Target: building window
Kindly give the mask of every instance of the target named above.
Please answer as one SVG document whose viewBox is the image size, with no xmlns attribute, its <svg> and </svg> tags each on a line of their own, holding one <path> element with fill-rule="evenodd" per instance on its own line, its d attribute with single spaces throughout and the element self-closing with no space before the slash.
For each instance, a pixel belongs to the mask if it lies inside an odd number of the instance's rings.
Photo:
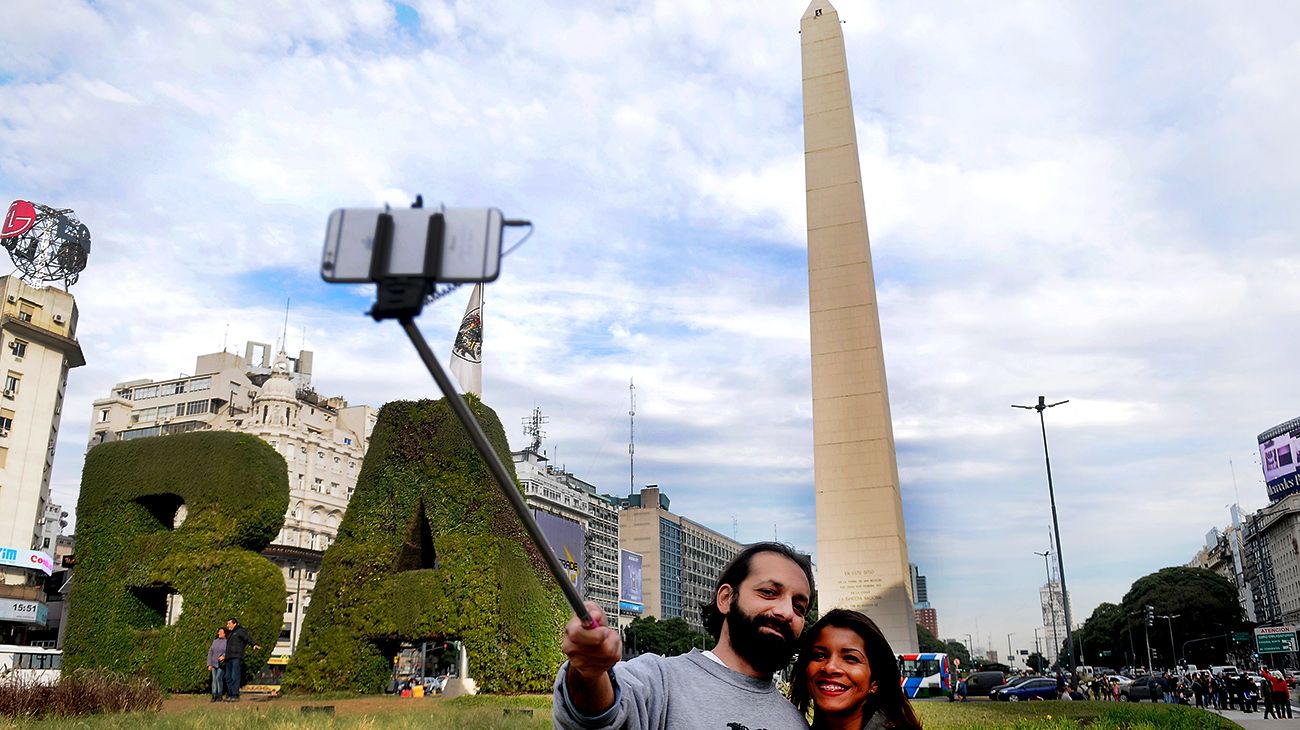
<svg viewBox="0 0 1300 730">
<path fill-rule="evenodd" d="M 11 430 L 13 426 L 12 412 L 8 415 L 0 415 L 0 431 L 7 432 Z"/>
<path fill-rule="evenodd" d="M 98 422 L 103 423 L 108 420 L 109 413 L 109 409 L 103 409 L 99 411 L 98 418 Z"/>
<path fill-rule="evenodd" d="M 182 394 L 186 392 L 186 385 L 185 381 L 178 381 L 172 385 L 172 394 Z"/>
<path fill-rule="evenodd" d="M 199 378 L 189 381 L 188 390 L 191 392 L 210 389 L 211 383 L 211 377 L 205 377 L 203 378 Z"/>
<path fill-rule="evenodd" d="M 33 318 L 34 309 L 30 304 L 22 303 L 19 310 L 18 319 L 25 322 L 31 322 Z"/>
<path fill-rule="evenodd" d="M 21 358 L 25 356 L 27 345 L 25 341 L 15 339 L 10 343 L 10 347 L 13 353 L 16 358 Z"/>
<path fill-rule="evenodd" d="M 11 398 L 17 394 L 21 380 L 21 377 L 16 373 L 11 372 L 7 374 L 4 385 L 5 396 Z"/>
</svg>

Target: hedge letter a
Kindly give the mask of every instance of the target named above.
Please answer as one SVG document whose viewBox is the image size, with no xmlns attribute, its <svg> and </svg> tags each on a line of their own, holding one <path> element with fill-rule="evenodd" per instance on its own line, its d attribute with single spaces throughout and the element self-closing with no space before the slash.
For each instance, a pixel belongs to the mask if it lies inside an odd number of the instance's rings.
<svg viewBox="0 0 1300 730">
<path fill-rule="evenodd" d="M 285 674 L 284 687 L 302 691 L 381 691 L 392 675 L 393 658 L 402 643 L 462 641 L 469 656 L 469 672 L 483 691 L 511 693 L 548 690 L 563 657 L 559 650 L 560 631 L 569 613 L 561 591 L 543 568 L 543 563 L 448 404 L 441 401 L 392 402 L 382 407 L 356 487 L 335 542 L 327 550 L 297 650 Z M 468 401 L 502 461 L 511 466 L 505 435 L 495 413 L 471 396 Z"/>
<path fill-rule="evenodd" d="M 197 691 L 207 686 L 206 654 L 218 628 L 235 615 L 264 649 L 247 659 L 252 672 L 269 656 L 282 624 L 285 584 L 278 568 L 259 554 L 282 528 L 288 497 L 287 464 L 268 444 L 251 435 L 227 432 L 204 432 L 109 443 L 96 446 L 87 454 L 77 512 L 77 564 L 74 571 L 64 652 L 66 668 L 91 667 L 146 674 L 168 691 Z M 166 622 L 179 606 L 179 619 L 171 626 Z"/>
</svg>

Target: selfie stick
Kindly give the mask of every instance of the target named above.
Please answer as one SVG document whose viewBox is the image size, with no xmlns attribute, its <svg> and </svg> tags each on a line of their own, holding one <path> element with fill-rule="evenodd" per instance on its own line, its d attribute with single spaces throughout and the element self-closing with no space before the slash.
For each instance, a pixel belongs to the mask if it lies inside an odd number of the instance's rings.
<svg viewBox="0 0 1300 730">
<path fill-rule="evenodd" d="M 561 565 L 485 433 L 444 370 L 413 320 L 422 310 L 425 299 L 437 278 L 438 254 L 441 248 L 445 222 L 442 213 L 431 214 L 426 244 L 425 273 L 419 277 L 391 277 L 386 274 L 392 246 L 393 221 L 390 214 L 380 214 L 376 227 L 370 273 L 378 288 L 377 301 L 370 313 L 375 320 L 397 319 L 491 472 L 498 487 L 509 503 L 561 589 L 574 612 L 586 628 L 593 628 L 595 624 L 584 605 L 583 599 Z"/>
</svg>

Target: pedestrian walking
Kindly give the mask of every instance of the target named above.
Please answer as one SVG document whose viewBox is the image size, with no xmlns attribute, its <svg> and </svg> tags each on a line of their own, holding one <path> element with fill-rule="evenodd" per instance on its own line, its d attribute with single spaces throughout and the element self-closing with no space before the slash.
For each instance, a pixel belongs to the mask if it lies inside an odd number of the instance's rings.
<svg viewBox="0 0 1300 730">
<path fill-rule="evenodd" d="M 242 682 L 243 666 L 248 646 L 256 650 L 261 648 L 254 640 L 247 630 L 233 617 L 227 621 L 225 681 L 227 690 L 227 701 L 239 701 Z"/>
<path fill-rule="evenodd" d="M 223 670 L 227 646 L 226 629 L 222 627 L 217 630 L 216 636 L 209 647 L 207 659 L 207 667 L 210 673 L 210 680 L 211 702 L 220 702 L 224 693 L 224 681 Z"/>
</svg>

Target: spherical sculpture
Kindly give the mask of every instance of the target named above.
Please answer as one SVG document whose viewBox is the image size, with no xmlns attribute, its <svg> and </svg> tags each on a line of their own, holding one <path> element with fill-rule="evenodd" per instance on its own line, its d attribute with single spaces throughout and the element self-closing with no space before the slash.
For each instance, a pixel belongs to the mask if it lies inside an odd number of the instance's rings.
<svg viewBox="0 0 1300 730">
<path fill-rule="evenodd" d="M 75 283 L 86 266 L 90 249 L 90 235 L 87 227 L 79 221 L 71 209 L 56 209 L 41 204 L 18 200 L 11 205 L 0 229 L 0 242 L 10 254 L 11 259 L 26 281 L 37 283 L 62 281 L 68 287 Z"/>
</svg>

